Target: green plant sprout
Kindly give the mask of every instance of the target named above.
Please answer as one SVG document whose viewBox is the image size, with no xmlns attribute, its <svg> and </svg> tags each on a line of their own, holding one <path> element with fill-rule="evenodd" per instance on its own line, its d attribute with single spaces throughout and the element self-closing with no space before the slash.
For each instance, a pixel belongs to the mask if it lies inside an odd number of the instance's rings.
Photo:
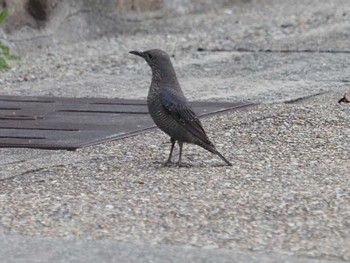
<svg viewBox="0 0 350 263">
<path fill-rule="evenodd" d="M 19 60 L 20 58 L 21 57 L 11 54 L 10 49 L 8 46 L 1 42 L 0 43 L 0 70 L 4 69 L 5 68 L 10 68 L 11 66 L 11 62 L 14 60 Z M 3 10 L 0 11 L 0 25 L 4 22 L 8 14 L 8 7 L 4 7 Z"/>
</svg>

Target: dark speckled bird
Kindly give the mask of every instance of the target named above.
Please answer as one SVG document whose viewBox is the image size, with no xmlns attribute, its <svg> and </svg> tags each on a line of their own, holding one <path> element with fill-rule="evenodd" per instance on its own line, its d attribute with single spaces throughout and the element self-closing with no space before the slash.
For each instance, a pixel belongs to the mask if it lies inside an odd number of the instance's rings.
<svg viewBox="0 0 350 263">
<path fill-rule="evenodd" d="M 171 150 L 166 164 L 170 164 L 175 142 L 177 141 L 179 145 L 179 155 L 178 166 L 181 166 L 182 149 L 184 142 L 198 145 L 211 152 L 217 155 L 228 165 L 232 165 L 228 160 L 219 153 L 207 136 L 203 128 L 201 123 L 191 108 L 182 91 L 172 64 L 170 58 L 166 52 L 158 49 L 153 49 L 144 52 L 136 51 L 130 51 L 130 53 L 144 58 L 151 68 L 152 72 L 152 79 L 147 99 L 148 108 L 151 116 L 155 123 L 160 129 L 171 137 Z"/>
</svg>

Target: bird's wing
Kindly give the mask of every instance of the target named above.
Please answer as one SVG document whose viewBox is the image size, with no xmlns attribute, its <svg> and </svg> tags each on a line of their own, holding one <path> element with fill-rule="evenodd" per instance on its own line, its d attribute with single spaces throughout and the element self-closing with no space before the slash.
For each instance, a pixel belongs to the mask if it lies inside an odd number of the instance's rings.
<svg viewBox="0 0 350 263">
<path fill-rule="evenodd" d="M 163 106 L 176 121 L 180 124 L 187 130 L 195 136 L 205 142 L 211 144 L 203 128 L 201 123 L 191 108 L 188 104 L 185 98 L 182 98 L 177 94 L 173 91 L 168 89 L 163 89 L 160 93 L 160 99 Z"/>
</svg>

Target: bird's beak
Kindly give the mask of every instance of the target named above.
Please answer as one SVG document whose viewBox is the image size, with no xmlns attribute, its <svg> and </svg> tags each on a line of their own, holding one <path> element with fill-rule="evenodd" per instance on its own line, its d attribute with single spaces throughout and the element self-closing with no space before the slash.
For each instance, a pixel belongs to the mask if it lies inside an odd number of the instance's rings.
<svg viewBox="0 0 350 263">
<path fill-rule="evenodd" d="M 144 53 L 140 51 L 130 51 L 129 53 L 139 56 L 143 58 L 144 58 Z"/>
</svg>

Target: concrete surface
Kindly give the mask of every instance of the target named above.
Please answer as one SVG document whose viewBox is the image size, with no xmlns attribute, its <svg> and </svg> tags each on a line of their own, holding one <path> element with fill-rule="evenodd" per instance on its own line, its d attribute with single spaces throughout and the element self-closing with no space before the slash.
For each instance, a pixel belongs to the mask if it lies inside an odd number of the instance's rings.
<svg viewBox="0 0 350 263">
<path fill-rule="evenodd" d="M 67 32 L 79 19 L 79 15 L 52 31 L 45 37 L 36 37 L 28 33 L 8 35 L 7 39 L 23 57 L 11 70 L 0 73 L 1 93 L 11 95 L 39 95 L 52 96 L 146 98 L 151 73 L 146 64 L 127 54 L 129 50 L 159 47 L 173 55 L 174 64 L 185 93 L 189 99 L 233 101 L 248 100 L 263 104 L 249 109 L 204 119 L 203 124 L 220 151 L 234 163 L 233 167 L 226 167 L 216 158 L 198 147 L 185 145 L 184 159 L 191 167 L 187 169 L 167 168 L 161 166 L 169 151 L 169 139 L 159 131 L 153 131 L 127 139 L 85 148 L 74 152 L 19 149 L 0 149 L 1 178 L 0 185 L 0 232 L 3 240 L 13 240 L 4 245 L 9 260 L 31 256 L 27 252 L 32 244 L 41 244 L 55 248 L 55 255 L 76 257 L 87 246 L 92 255 L 102 258 L 109 255 L 117 257 L 121 249 L 129 259 L 134 259 L 135 250 L 150 254 L 151 259 L 157 262 L 162 260 L 153 244 L 161 246 L 164 255 L 176 257 L 186 256 L 214 262 L 243 254 L 247 257 L 236 261 L 254 260 L 257 254 L 268 262 L 305 262 L 306 258 L 323 261 L 350 261 L 350 226 L 349 137 L 350 109 L 348 103 L 340 106 L 337 102 L 349 88 L 350 61 L 349 36 L 350 5 L 344 0 L 283 1 L 261 0 L 229 6 L 205 12 L 176 17 L 128 21 L 125 32 L 116 29 L 124 24 L 111 25 L 109 33 L 99 37 L 96 30 L 103 23 L 91 28 L 90 40 L 69 39 L 76 31 Z M 323 95 L 292 103 L 283 102 L 319 93 Z M 114 252 L 97 252 L 103 246 L 120 247 Z M 205 251 L 194 249 L 183 252 L 183 246 L 210 249 Z M 78 240 L 61 246 L 66 239 Z"/>
<path fill-rule="evenodd" d="M 46 262 L 58 263 L 56 262 L 77 262 L 92 263 L 99 262 L 103 263 L 118 262 L 138 263 L 145 262 L 157 262 L 161 263 L 176 262 L 180 263 L 185 262 L 197 263 L 202 262 L 209 262 L 232 263 L 239 262 L 262 263 L 278 263 L 282 262 L 299 263 L 313 263 L 340 262 L 338 261 L 328 261 L 274 254 L 251 253 L 247 253 L 221 249 L 212 249 L 208 248 L 200 249 L 188 246 L 151 245 L 144 243 L 128 243 L 117 241 L 91 240 L 80 240 L 34 237 L 10 236 L 12 237 L 0 238 L 0 260 L 3 262 L 33 263 Z"/>
</svg>

